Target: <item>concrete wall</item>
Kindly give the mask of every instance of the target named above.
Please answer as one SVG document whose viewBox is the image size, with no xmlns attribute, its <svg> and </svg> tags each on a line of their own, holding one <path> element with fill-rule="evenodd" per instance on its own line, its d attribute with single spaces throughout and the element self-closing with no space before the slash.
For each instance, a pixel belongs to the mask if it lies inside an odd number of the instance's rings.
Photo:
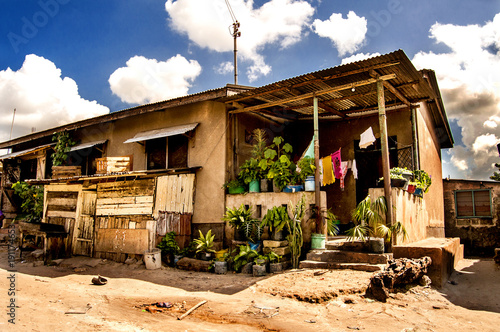
<svg viewBox="0 0 500 332">
<path fill-rule="evenodd" d="M 226 112 L 224 103 L 207 101 L 160 111 L 147 113 L 118 120 L 112 123 L 93 126 L 80 131 L 75 135 L 75 139 L 79 139 L 83 143 L 103 139 L 108 139 L 106 146 L 105 157 L 115 157 L 133 155 L 133 171 L 146 170 L 146 156 L 144 144 L 132 143 L 122 143 L 140 132 L 198 122 L 199 124 L 194 132 L 194 136 L 189 139 L 188 156 L 188 167 L 202 166 L 196 173 L 196 184 L 193 223 L 220 223 L 224 212 L 224 192 L 220 189 L 225 181 L 226 137 Z"/>
<path fill-rule="evenodd" d="M 470 255 L 493 256 L 495 247 L 500 247 L 500 225 L 499 221 L 500 205 L 500 182 L 491 181 L 445 180 L 443 181 L 444 187 L 444 210 L 446 226 L 445 232 L 447 237 L 459 237 L 461 241 L 465 246 L 465 254 Z M 456 218 L 454 190 L 471 190 L 473 189 L 491 189 L 493 213 L 493 218 Z"/>
</svg>

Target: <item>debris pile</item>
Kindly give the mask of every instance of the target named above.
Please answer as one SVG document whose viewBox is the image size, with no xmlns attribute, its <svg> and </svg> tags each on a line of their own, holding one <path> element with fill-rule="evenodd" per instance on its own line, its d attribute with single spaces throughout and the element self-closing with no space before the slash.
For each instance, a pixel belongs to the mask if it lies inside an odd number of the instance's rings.
<svg viewBox="0 0 500 332">
<path fill-rule="evenodd" d="M 427 272 L 428 267 L 431 265 L 432 261 L 430 257 L 427 256 L 417 259 L 402 258 L 390 260 L 387 268 L 382 272 L 376 274 L 371 277 L 369 286 L 366 291 L 366 296 L 373 298 L 382 302 L 386 302 L 386 300 L 389 296 L 389 292 L 393 292 L 396 287 L 403 285 L 419 282 L 422 277 L 424 277 Z"/>
</svg>

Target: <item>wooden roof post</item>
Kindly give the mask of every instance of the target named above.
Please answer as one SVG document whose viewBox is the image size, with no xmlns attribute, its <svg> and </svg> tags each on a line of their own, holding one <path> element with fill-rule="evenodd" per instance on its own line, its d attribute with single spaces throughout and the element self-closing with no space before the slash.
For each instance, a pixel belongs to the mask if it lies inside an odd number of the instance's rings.
<svg viewBox="0 0 500 332">
<path fill-rule="evenodd" d="M 318 103 L 318 99 L 314 94 L 313 98 L 314 120 L 314 155 L 316 168 L 315 173 L 315 204 L 317 209 L 316 224 L 316 229 L 317 233 L 326 235 L 327 229 L 325 226 L 321 212 L 321 204 L 320 187 L 319 160 L 319 126 Z"/>
<path fill-rule="evenodd" d="M 384 193 L 386 200 L 387 204 L 386 223 L 388 226 L 392 226 L 392 206 L 391 191 L 392 191 L 390 178 L 390 174 L 389 151 L 388 146 L 387 123 L 385 105 L 385 98 L 383 82 L 380 78 L 377 82 L 378 110 L 379 117 L 380 137 L 382 152 L 382 160 L 384 183 Z"/>
</svg>

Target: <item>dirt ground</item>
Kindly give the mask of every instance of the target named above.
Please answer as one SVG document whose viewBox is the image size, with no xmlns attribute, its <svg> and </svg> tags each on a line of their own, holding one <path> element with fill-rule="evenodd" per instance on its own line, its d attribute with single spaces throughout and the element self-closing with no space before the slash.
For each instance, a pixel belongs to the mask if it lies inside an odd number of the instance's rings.
<svg viewBox="0 0 500 332">
<path fill-rule="evenodd" d="M 123 264 L 97 259 L 78 257 L 65 260 L 58 266 L 33 266 L 32 262 L 15 262 L 14 272 L 9 272 L 7 247 L 0 247 L 0 279 L 2 315 L 0 322 L 0 331 L 126 331 L 351 331 L 355 330 L 376 331 L 498 331 L 500 322 L 500 270 L 491 259 L 464 259 L 446 286 L 440 289 L 429 287 L 415 286 L 392 295 L 386 304 L 363 297 L 371 273 L 346 270 L 289 270 L 281 274 L 255 278 L 249 275 L 229 273 L 225 275 L 184 271 L 168 267 L 157 270 L 146 270 L 143 264 Z M 90 282 L 98 273 L 108 279 L 107 285 L 97 286 Z M 182 320 L 177 318 L 203 300 L 208 301 Z M 15 325 L 9 322 L 10 304 L 13 298 L 15 303 Z M 15 296 L 7 294 L 12 280 L 15 284 Z M 171 308 L 159 308 L 150 304 L 165 302 Z"/>
</svg>

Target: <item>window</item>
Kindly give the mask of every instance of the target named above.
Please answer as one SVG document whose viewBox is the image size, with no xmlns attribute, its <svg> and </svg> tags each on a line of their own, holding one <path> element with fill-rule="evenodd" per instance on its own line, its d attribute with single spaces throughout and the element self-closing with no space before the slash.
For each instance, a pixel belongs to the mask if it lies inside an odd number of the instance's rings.
<svg viewBox="0 0 500 332">
<path fill-rule="evenodd" d="M 455 191 L 455 202 L 456 214 L 457 218 L 488 217 L 492 217 L 491 204 L 491 193 L 489 189 L 484 190 L 465 190 Z"/>
<path fill-rule="evenodd" d="M 150 170 L 172 168 L 184 168 L 188 166 L 188 137 L 181 135 L 174 135 L 169 137 L 153 139 L 146 141 L 147 163 L 147 169 Z"/>
</svg>

